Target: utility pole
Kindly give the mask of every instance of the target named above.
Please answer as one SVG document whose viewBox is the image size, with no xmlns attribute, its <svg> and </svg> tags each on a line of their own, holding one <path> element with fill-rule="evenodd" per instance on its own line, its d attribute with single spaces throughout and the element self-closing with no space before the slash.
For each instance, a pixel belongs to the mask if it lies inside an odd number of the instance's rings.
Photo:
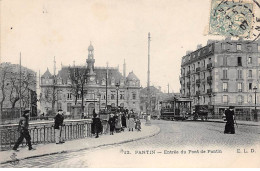
<svg viewBox="0 0 260 171">
<path fill-rule="evenodd" d="M 149 125 L 151 124 L 150 120 L 150 116 L 148 115 L 152 114 L 149 112 L 151 112 L 150 108 L 151 108 L 150 91 L 150 40 L 151 42 L 150 31 L 148 34 L 148 69 L 147 76 L 148 74 L 147 87 L 147 96 L 148 104 L 146 114 L 147 115 L 146 120 L 146 124 Z"/>
<path fill-rule="evenodd" d="M 169 94 L 169 82 L 167 86 L 168 88 L 168 96 Z"/>
<path fill-rule="evenodd" d="M 20 54 L 20 74 L 19 72 L 20 78 L 19 84 L 20 88 L 20 93 L 19 91 L 20 97 L 20 118 L 22 116 L 21 103 L 22 99 L 21 90 L 22 85 L 21 87 L 21 51 Z"/>
<path fill-rule="evenodd" d="M 108 81 L 108 63 L 107 61 L 106 74 L 106 107 L 105 107 L 107 111 L 107 95 Z"/>
</svg>

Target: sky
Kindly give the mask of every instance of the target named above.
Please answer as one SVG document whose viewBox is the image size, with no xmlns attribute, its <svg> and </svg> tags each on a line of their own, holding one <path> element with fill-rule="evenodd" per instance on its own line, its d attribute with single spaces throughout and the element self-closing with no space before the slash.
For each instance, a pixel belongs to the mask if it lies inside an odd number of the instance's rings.
<svg viewBox="0 0 260 171">
<path fill-rule="evenodd" d="M 179 75 L 180 77 L 181 58 L 185 55 L 187 50 L 196 50 L 198 44 L 206 45 L 208 39 L 222 39 L 222 37 L 216 36 L 210 36 L 206 34 L 209 22 L 211 0 L 0 0 L 1 33 L 0 62 L 9 62 L 19 64 L 19 57 L 20 51 L 22 56 L 22 65 L 42 74 L 49 68 L 50 72 L 53 73 L 53 61 L 55 56 L 58 71 L 62 65 L 73 65 L 73 60 L 78 65 L 85 65 L 88 53 L 88 47 L 91 41 L 94 49 L 95 66 L 106 66 L 107 61 L 110 67 L 117 67 L 119 64 L 119 69 L 122 73 L 124 58 L 126 62 L 126 73 L 133 71 L 140 80 L 143 87 L 147 86 L 148 50 L 148 32 L 151 33 L 150 53 L 151 61 L 151 85 L 160 86 L 165 93 L 169 82 L 169 92 L 179 92 L 180 88 Z"/>
</svg>

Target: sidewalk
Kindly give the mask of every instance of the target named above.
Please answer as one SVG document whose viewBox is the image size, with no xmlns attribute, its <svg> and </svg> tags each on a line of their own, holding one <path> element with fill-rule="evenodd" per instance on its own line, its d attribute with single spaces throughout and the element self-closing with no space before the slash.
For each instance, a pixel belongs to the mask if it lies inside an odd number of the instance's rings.
<svg viewBox="0 0 260 171">
<path fill-rule="evenodd" d="M 236 123 L 239 125 L 243 125 L 256 126 L 260 126 L 260 122 L 258 121 L 259 122 L 251 121 L 246 121 L 236 120 Z M 225 123 L 227 122 L 222 119 L 207 119 L 209 120 L 200 121 L 202 120 L 198 120 L 196 121 L 207 122 L 214 122 Z"/>
<path fill-rule="evenodd" d="M 33 147 L 37 149 L 33 151 L 28 151 L 28 147 L 20 148 L 20 152 L 15 152 L 17 154 L 16 158 L 20 160 L 23 159 L 48 155 L 61 153 L 72 152 L 94 148 L 100 147 L 102 146 L 119 144 L 129 142 L 146 138 L 153 136 L 159 133 L 161 129 L 157 126 L 153 125 L 149 126 L 145 126 L 145 123 L 142 122 L 142 129 L 141 133 L 136 131 L 130 132 L 126 129 L 125 128 L 125 132 L 118 133 L 114 133 L 114 135 L 109 135 L 109 133 L 105 135 L 101 135 L 99 138 L 95 138 L 95 136 L 82 139 L 67 141 L 63 144 L 60 144 L 56 145 L 55 143 L 45 144 L 33 145 Z M 14 152 L 14 151 L 10 150 L 11 151 L 1 151 L 0 154 L 0 164 L 6 163 L 11 161 L 10 155 L 11 156 Z"/>
</svg>

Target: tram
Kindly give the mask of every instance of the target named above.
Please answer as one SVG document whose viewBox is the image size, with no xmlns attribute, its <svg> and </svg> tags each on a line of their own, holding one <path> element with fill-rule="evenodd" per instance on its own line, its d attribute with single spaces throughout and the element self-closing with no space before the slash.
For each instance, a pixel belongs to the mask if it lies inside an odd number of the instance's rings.
<svg viewBox="0 0 260 171">
<path fill-rule="evenodd" d="M 171 97 L 173 98 L 166 99 L 160 102 L 161 106 L 160 117 L 160 119 L 171 120 L 184 120 L 191 116 L 192 110 L 192 99 L 181 97 L 175 98 L 177 97 Z"/>
</svg>

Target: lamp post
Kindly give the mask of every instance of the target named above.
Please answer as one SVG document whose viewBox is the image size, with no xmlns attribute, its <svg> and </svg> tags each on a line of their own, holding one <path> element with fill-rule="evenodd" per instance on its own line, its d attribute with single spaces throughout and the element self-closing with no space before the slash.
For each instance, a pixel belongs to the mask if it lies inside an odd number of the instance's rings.
<svg viewBox="0 0 260 171">
<path fill-rule="evenodd" d="M 253 89 L 255 93 L 255 112 L 254 116 L 256 123 L 258 120 L 258 119 L 256 107 L 256 100 L 257 102 L 256 95 L 257 87 L 254 87 Z"/>
<path fill-rule="evenodd" d="M 100 105 L 101 101 L 100 103 L 101 97 L 101 93 L 98 93 L 97 97 L 99 98 L 99 114 L 101 109 L 101 103 Z"/>
<path fill-rule="evenodd" d="M 116 105 L 117 105 L 116 107 L 118 110 L 118 95 L 119 85 L 120 87 L 119 83 L 116 83 L 117 98 Z"/>
</svg>

